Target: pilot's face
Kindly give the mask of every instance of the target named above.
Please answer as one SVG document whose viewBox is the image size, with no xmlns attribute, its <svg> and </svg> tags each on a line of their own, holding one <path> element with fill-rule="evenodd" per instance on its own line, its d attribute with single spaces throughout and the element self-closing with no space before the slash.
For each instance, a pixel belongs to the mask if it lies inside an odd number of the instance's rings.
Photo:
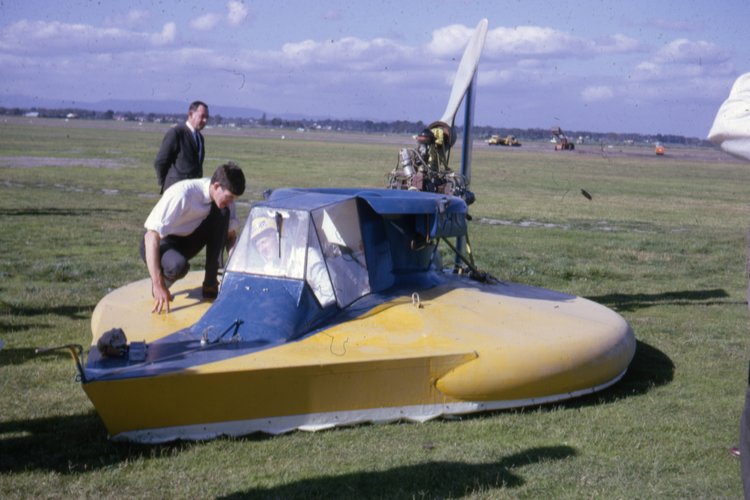
<svg viewBox="0 0 750 500">
<path fill-rule="evenodd" d="M 269 233 L 260 236 L 254 243 L 258 251 L 265 260 L 269 261 L 278 257 L 278 241 L 273 232 L 268 232 Z"/>
</svg>

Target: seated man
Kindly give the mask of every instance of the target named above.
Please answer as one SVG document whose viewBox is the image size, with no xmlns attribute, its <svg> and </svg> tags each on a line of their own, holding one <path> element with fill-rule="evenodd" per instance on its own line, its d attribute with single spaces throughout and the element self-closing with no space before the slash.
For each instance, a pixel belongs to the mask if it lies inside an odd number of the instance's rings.
<svg viewBox="0 0 750 500">
<path fill-rule="evenodd" d="M 257 217 L 253 219 L 251 229 L 251 241 L 266 265 L 273 263 L 281 258 L 278 232 L 273 219 L 269 217 Z"/>
<path fill-rule="evenodd" d="M 335 297 L 328 271 L 317 246 L 306 246 L 310 243 L 306 239 L 296 239 L 294 234 L 299 232 L 298 228 L 301 227 L 301 234 L 306 237 L 308 233 L 307 228 L 308 219 L 303 219 L 303 225 L 296 217 L 290 217 L 284 222 L 277 223 L 272 217 L 264 216 L 257 216 L 252 219 L 250 239 L 257 254 L 261 257 L 260 261 L 256 261 L 251 268 L 260 273 L 273 276 L 282 276 L 294 278 L 302 278 L 302 273 L 319 301 L 323 307 L 332 303 Z M 280 231 L 284 227 L 283 237 Z M 280 243 L 283 238 L 284 244 Z"/>
<path fill-rule="evenodd" d="M 211 178 L 191 179 L 178 182 L 165 191 L 162 197 L 152 210 L 144 225 L 146 231 L 141 246 L 141 256 L 147 265 L 152 284 L 152 291 L 155 301 L 152 312 L 160 313 L 166 306 L 166 313 L 170 310 L 169 302 L 173 299 L 168 288 L 177 280 L 183 278 L 189 271 L 189 260 L 206 247 L 205 273 L 202 291 L 205 298 L 215 298 L 218 292 L 218 271 L 222 251 L 226 244 L 231 248 L 234 244 L 239 223 L 234 212 L 234 201 L 245 191 L 245 177 L 239 166 L 230 162 L 218 167 Z"/>
</svg>

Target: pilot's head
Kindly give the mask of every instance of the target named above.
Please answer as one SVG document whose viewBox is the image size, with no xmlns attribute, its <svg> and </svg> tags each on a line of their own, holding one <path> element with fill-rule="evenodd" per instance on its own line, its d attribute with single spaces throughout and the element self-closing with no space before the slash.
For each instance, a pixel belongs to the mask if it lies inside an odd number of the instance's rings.
<svg viewBox="0 0 750 500">
<path fill-rule="evenodd" d="M 255 247 L 264 259 L 270 260 L 278 256 L 278 240 L 276 226 L 274 219 L 270 217 L 260 216 L 253 219 L 251 225 L 251 241 Z"/>
</svg>

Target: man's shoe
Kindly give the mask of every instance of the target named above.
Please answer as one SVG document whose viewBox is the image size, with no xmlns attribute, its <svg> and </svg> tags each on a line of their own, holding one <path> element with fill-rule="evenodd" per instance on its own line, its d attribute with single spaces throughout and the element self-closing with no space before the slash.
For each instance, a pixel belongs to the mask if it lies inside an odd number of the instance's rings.
<svg viewBox="0 0 750 500">
<path fill-rule="evenodd" d="M 731 455 L 736 457 L 740 457 L 741 453 L 739 448 L 735 447 L 731 447 L 729 451 Z"/>
<path fill-rule="evenodd" d="M 202 292 L 203 298 L 208 299 L 215 299 L 218 294 L 219 288 L 218 284 L 208 285 L 204 283 L 202 287 Z"/>
</svg>

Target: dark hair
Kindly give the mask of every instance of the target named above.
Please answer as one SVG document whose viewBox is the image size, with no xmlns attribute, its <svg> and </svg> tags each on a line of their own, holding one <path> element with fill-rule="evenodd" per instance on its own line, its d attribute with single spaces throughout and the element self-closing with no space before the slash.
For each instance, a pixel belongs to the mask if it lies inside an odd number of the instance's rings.
<svg viewBox="0 0 750 500">
<path fill-rule="evenodd" d="M 189 106 L 188 113 L 196 111 L 200 106 L 204 106 L 205 107 L 207 112 L 209 111 L 208 105 L 205 103 L 201 101 L 193 101 Z"/>
<path fill-rule="evenodd" d="M 235 163 L 231 161 L 217 167 L 217 168 L 211 178 L 211 185 L 218 182 L 222 188 L 226 189 L 236 196 L 241 196 L 244 192 L 246 183 L 244 174 L 240 167 Z"/>
</svg>

